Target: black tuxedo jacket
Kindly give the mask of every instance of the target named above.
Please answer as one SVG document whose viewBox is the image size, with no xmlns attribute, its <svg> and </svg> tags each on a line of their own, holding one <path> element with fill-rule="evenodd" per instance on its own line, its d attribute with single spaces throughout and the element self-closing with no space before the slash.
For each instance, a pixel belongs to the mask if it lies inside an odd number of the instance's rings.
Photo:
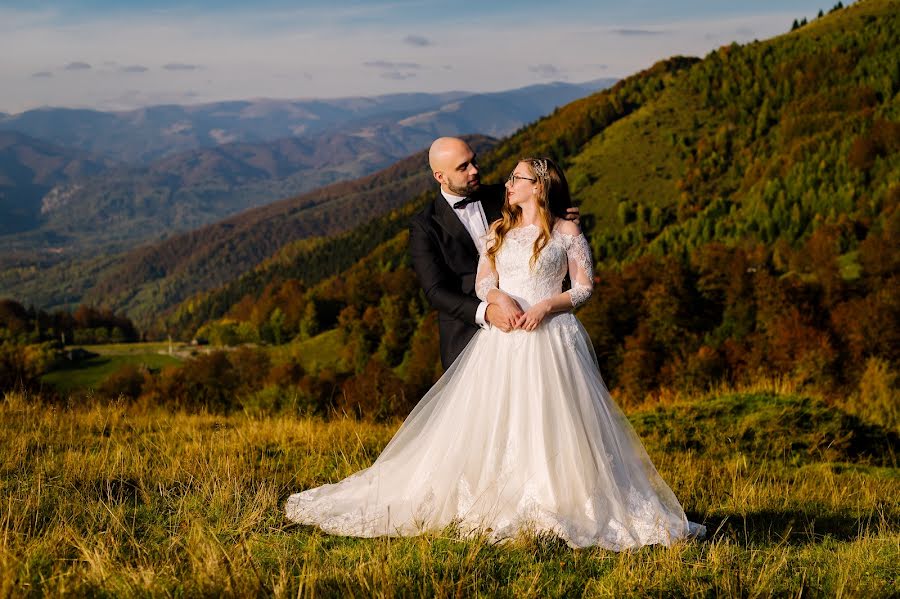
<svg viewBox="0 0 900 599">
<path fill-rule="evenodd" d="M 409 249 L 412 264 L 428 300 L 438 310 L 441 361 L 445 369 L 449 367 L 479 328 L 474 319 L 480 301 L 475 295 L 475 280 L 479 255 L 473 240 L 452 207 L 439 191 L 433 201 L 411 219 Z M 500 218 L 505 196 L 504 185 L 482 185 L 473 197 L 481 202 L 488 224 Z"/>
</svg>

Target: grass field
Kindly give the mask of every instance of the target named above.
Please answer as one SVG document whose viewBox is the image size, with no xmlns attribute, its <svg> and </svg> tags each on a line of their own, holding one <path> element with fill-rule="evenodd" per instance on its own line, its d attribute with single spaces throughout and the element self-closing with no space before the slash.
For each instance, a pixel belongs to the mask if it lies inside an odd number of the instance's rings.
<svg viewBox="0 0 900 599">
<path fill-rule="evenodd" d="M 108 377 L 126 364 L 142 366 L 155 370 L 173 364 L 179 364 L 183 360 L 167 355 L 158 353 L 155 347 L 142 348 L 138 346 L 147 344 L 116 344 L 105 346 L 83 346 L 88 350 L 101 355 L 74 363 L 73 365 L 54 370 L 41 377 L 41 382 L 54 388 L 59 392 L 66 393 L 96 389 Z"/>
<path fill-rule="evenodd" d="M 866 423 L 805 395 L 761 387 L 671 400 L 629 414 L 656 465 L 681 500 L 690 518 L 707 524 L 712 538 L 616 554 L 602 549 L 571 550 L 555 539 L 524 537 L 503 545 L 455 538 L 451 530 L 415 538 L 358 539 L 335 537 L 286 521 L 281 510 L 289 493 L 339 479 L 372 462 L 400 423 L 378 424 L 348 420 L 325 421 L 282 415 L 264 417 L 195 415 L 117 404 L 96 404 L 64 409 L 11 393 L 0 402 L 0 594 L 148 595 L 405 596 L 765 596 L 894 597 L 900 576 L 900 474 L 897 464 L 898 434 Z"/>
<path fill-rule="evenodd" d="M 146 367 L 154 371 L 170 365 L 180 364 L 189 353 L 210 351 L 223 348 L 208 346 L 196 348 L 180 343 L 173 344 L 175 355 L 167 355 L 169 344 L 165 342 L 147 342 L 73 346 L 81 348 L 100 355 L 54 369 L 41 377 L 41 382 L 63 394 L 79 392 L 87 393 L 98 388 L 106 378 L 127 364 Z M 323 368 L 339 368 L 340 332 L 335 329 L 323 333 L 312 338 L 279 346 L 265 346 L 274 363 L 281 363 L 290 360 L 297 360 L 307 372 L 316 372 Z"/>
<path fill-rule="evenodd" d="M 160 342 L 153 342 L 116 343 L 89 345 L 72 346 L 75 347 L 82 347 L 96 353 L 103 355 L 123 355 L 146 354 L 157 354 L 169 350 L 169 343 L 164 341 Z M 177 343 L 172 346 L 175 347 L 183 346 L 185 344 Z"/>
</svg>

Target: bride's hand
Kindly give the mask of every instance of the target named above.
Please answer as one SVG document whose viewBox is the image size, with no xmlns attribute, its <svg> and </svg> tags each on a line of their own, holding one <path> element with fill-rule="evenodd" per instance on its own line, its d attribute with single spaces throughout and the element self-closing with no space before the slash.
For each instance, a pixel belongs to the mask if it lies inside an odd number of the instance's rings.
<svg viewBox="0 0 900 599">
<path fill-rule="evenodd" d="M 536 329 L 550 311 L 550 306 L 549 302 L 544 301 L 532 306 L 520 316 L 516 323 L 516 328 L 521 328 L 527 331 L 532 331 Z"/>
</svg>

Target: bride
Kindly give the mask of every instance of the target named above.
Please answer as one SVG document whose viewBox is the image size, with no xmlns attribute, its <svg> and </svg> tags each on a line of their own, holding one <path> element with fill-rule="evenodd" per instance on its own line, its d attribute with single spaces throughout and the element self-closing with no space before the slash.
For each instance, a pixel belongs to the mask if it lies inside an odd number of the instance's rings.
<svg viewBox="0 0 900 599">
<path fill-rule="evenodd" d="M 509 539 L 521 532 L 554 533 L 572 547 L 599 546 L 616 551 L 651 544 L 668 544 L 683 538 L 705 536 L 705 527 L 689 522 L 675 496 L 660 477 L 626 418 L 613 402 L 602 379 L 589 337 L 571 310 L 585 302 L 593 291 L 592 261 L 586 239 L 575 223 L 559 218 L 571 203 L 565 177 L 552 159 L 522 159 L 506 182 L 507 196 L 502 218 L 491 225 L 480 258 L 475 288 L 480 299 L 521 311 L 514 330 L 506 334 L 498 328 L 479 330 L 452 365 L 420 401 L 373 464 L 341 481 L 291 495 L 286 504 L 287 517 L 299 523 L 316 525 L 328 533 L 361 537 L 414 535 L 454 525 L 464 534 L 486 534 L 493 540 Z M 561 291 L 567 272 L 572 289 Z"/>
</svg>

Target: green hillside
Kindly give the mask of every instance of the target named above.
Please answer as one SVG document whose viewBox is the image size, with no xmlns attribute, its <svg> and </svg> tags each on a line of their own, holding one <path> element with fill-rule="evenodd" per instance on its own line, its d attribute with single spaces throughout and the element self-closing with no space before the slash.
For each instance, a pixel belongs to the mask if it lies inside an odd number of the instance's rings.
<svg viewBox="0 0 900 599">
<path fill-rule="evenodd" d="M 896 92 L 900 88 L 898 4 L 894 1 L 864 1 L 829 15 L 795 31 L 764 42 L 722 47 L 699 62 L 669 61 L 625 81 L 611 91 L 572 104 L 502 144 L 496 152 L 497 176 L 509 171 L 517 155 L 545 153 L 563 160 L 583 211 L 593 216 L 592 244 L 599 259 L 628 260 L 648 251 L 661 256 L 714 240 L 731 243 L 748 239 L 796 244 L 820 226 L 856 221 L 877 226 L 900 198 L 900 127 Z"/>
</svg>

